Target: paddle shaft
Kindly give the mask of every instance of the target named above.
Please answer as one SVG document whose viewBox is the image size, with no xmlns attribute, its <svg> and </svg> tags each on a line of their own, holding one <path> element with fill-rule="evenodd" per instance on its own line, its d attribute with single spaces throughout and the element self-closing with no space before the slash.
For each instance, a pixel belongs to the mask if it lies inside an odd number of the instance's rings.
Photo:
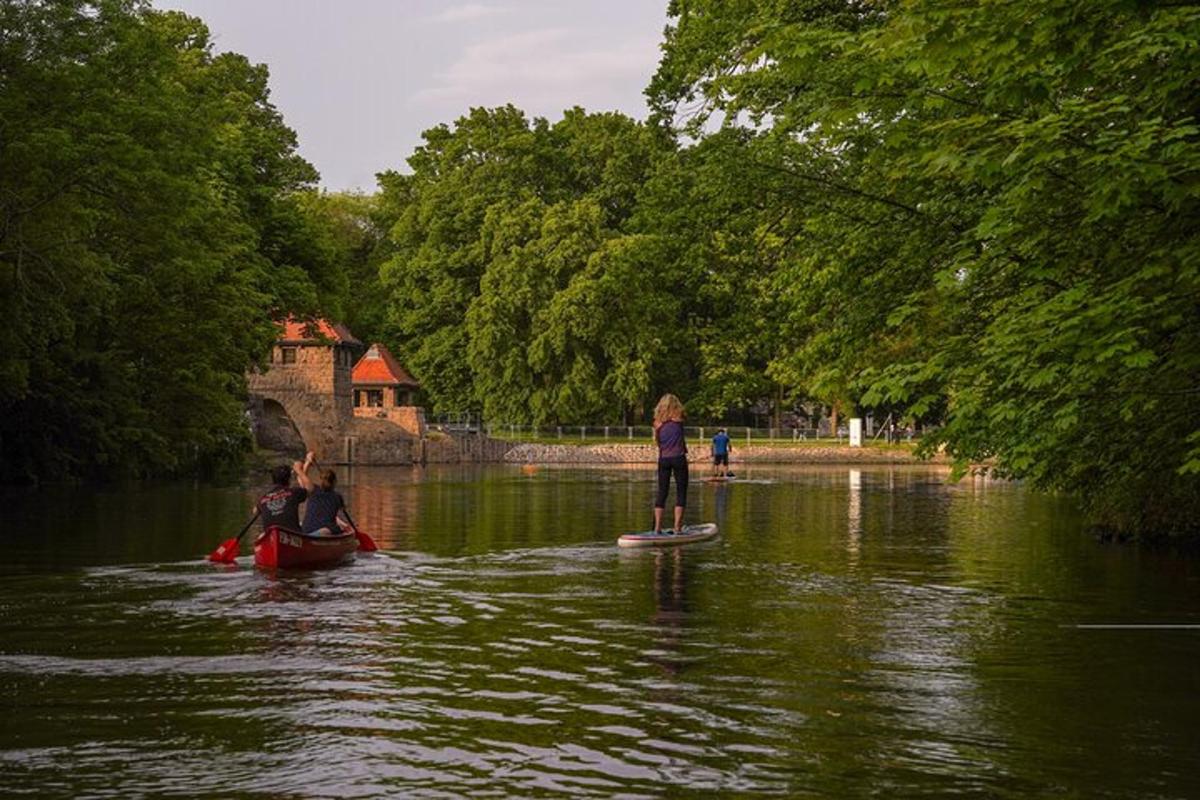
<svg viewBox="0 0 1200 800">
<path fill-rule="evenodd" d="M 262 510 L 256 507 L 255 513 L 253 515 L 236 537 L 235 542 L 240 543 L 241 539 L 259 517 Z"/>
</svg>

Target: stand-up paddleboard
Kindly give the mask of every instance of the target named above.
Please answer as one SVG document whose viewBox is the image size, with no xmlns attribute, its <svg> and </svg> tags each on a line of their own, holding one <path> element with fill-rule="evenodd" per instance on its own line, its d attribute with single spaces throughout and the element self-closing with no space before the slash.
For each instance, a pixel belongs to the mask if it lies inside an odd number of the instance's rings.
<svg viewBox="0 0 1200 800">
<path fill-rule="evenodd" d="M 717 483 L 732 482 L 737 480 L 736 476 L 731 474 L 727 476 L 707 476 L 702 479 L 706 482 L 713 482 Z"/>
<path fill-rule="evenodd" d="M 678 545 L 702 541 L 715 537 L 718 532 L 718 526 L 714 523 L 686 526 L 680 533 L 655 533 L 651 531 L 624 534 L 618 538 L 618 545 L 622 547 L 637 547 Z"/>
</svg>

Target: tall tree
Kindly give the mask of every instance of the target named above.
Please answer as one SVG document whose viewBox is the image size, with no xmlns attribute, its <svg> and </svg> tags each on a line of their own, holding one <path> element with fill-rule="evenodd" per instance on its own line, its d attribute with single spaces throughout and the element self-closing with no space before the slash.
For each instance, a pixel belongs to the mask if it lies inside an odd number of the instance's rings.
<svg viewBox="0 0 1200 800">
<path fill-rule="evenodd" d="M 214 55 L 203 24 L 178 13 L 158 13 L 136 0 L 49 0 L 0 5 L 0 289 L 6 319 L 0 345 L 0 479 L 15 480 L 72 475 L 161 473 L 188 470 L 238 458 L 247 438 L 243 416 L 244 370 L 264 354 L 273 335 L 271 312 L 314 307 L 316 292 L 302 259 L 283 259 L 278 219 L 290 193 L 311 183 L 316 172 L 295 154 L 295 138 L 268 101 L 265 70 L 234 54 Z"/>
<path fill-rule="evenodd" d="M 902 403 L 916 414 L 944 402 L 948 422 L 929 446 L 944 445 L 962 464 L 989 458 L 999 473 L 1078 493 L 1102 519 L 1145 531 L 1193 528 L 1200 509 L 1200 385 L 1200 271 L 1197 246 L 1197 71 L 1200 10 L 1183 4 L 1105 1 L 1091 4 L 1086 15 L 1064 0 L 950 6 L 932 0 L 880 5 L 814 0 L 803 2 L 676 0 L 663 63 L 649 89 L 659 115 L 700 135 L 704 121 L 721 118 L 725 127 L 750 126 L 774 144 L 761 169 L 787 177 L 792 191 L 778 206 L 796 209 L 803 256 L 784 270 L 799 348 L 775 369 L 846 386 L 865 403 Z"/>
<path fill-rule="evenodd" d="M 652 245 L 643 239 L 617 245 L 635 208 L 637 195 L 660 155 L 671 147 L 659 133 L 618 114 L 589 114 L 573 108 L 554 126 L 507 107 L 493 110 L 475 109 L 451 128 L 434 128 L 410 161 L 412 175 L 384 175 L 384 205 L 402 209 L 391 232 L 392 257 L 382 268 L 383 279 L 391 294 L 393 340 L 440 410 L 480 409 L 503 421 L 540 422 L 620 417 L 643 404 L 653 382 L 650 364 L 675 347 L 663 344 L 678 312 L 670 284 L 638 279 L 626 287 L 645 286 L 646 293 L 623 296 L 615 275 L 630 277 L 631 267 Z M 651 343 L 642 335 L 657 297 L 659 314 Z M 640 343 L 648 345 L 631 360 L 619 356 Z"/>
</svg>

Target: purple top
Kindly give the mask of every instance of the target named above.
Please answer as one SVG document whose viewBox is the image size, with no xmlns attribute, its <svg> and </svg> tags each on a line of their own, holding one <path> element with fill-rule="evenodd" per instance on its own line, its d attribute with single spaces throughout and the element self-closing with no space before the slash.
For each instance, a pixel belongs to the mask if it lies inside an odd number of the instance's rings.
<svg viewBox="0 0 1200 800">
<path fill-rule="evenodd" d="M 660 426 L 656 433 L 656 441 L 659 447 L 659 459 L 665 459 L 685 455 L 687 451 L 684 435 L 684 429 L 682 423 L 677 421 L 667 421 Z"/>
</svg>

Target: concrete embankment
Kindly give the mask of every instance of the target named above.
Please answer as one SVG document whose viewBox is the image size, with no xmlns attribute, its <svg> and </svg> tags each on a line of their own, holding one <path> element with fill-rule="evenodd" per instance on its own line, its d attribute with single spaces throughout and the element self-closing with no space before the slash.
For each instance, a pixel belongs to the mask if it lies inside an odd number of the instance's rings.
<svg viewBox="0 0 1200 800">
<path fill-rule="evenodd" d="M 905 464 L 924 463 L 907 448 L 884 448 L 876 447 L 856 448 L 834 445 L 805 445 L 796 447 L 780 446 L 747 446 L 736 448 L 732 456 L 733 463 L 822 464 Z M 504 454 L 503 460 L 510 463 L 553 464 L 651 464 L 657 462 L 657 451 L 653 445 L 643 444 L 571 445 L 520 443 L 511 446 Z M 707 447 L 693 449 L 689 456 L 689 463 L 707 464 L 712 461 Z M 935 458 L 932 463 L 944 463 L 943 459 Z"/>
</svg>

